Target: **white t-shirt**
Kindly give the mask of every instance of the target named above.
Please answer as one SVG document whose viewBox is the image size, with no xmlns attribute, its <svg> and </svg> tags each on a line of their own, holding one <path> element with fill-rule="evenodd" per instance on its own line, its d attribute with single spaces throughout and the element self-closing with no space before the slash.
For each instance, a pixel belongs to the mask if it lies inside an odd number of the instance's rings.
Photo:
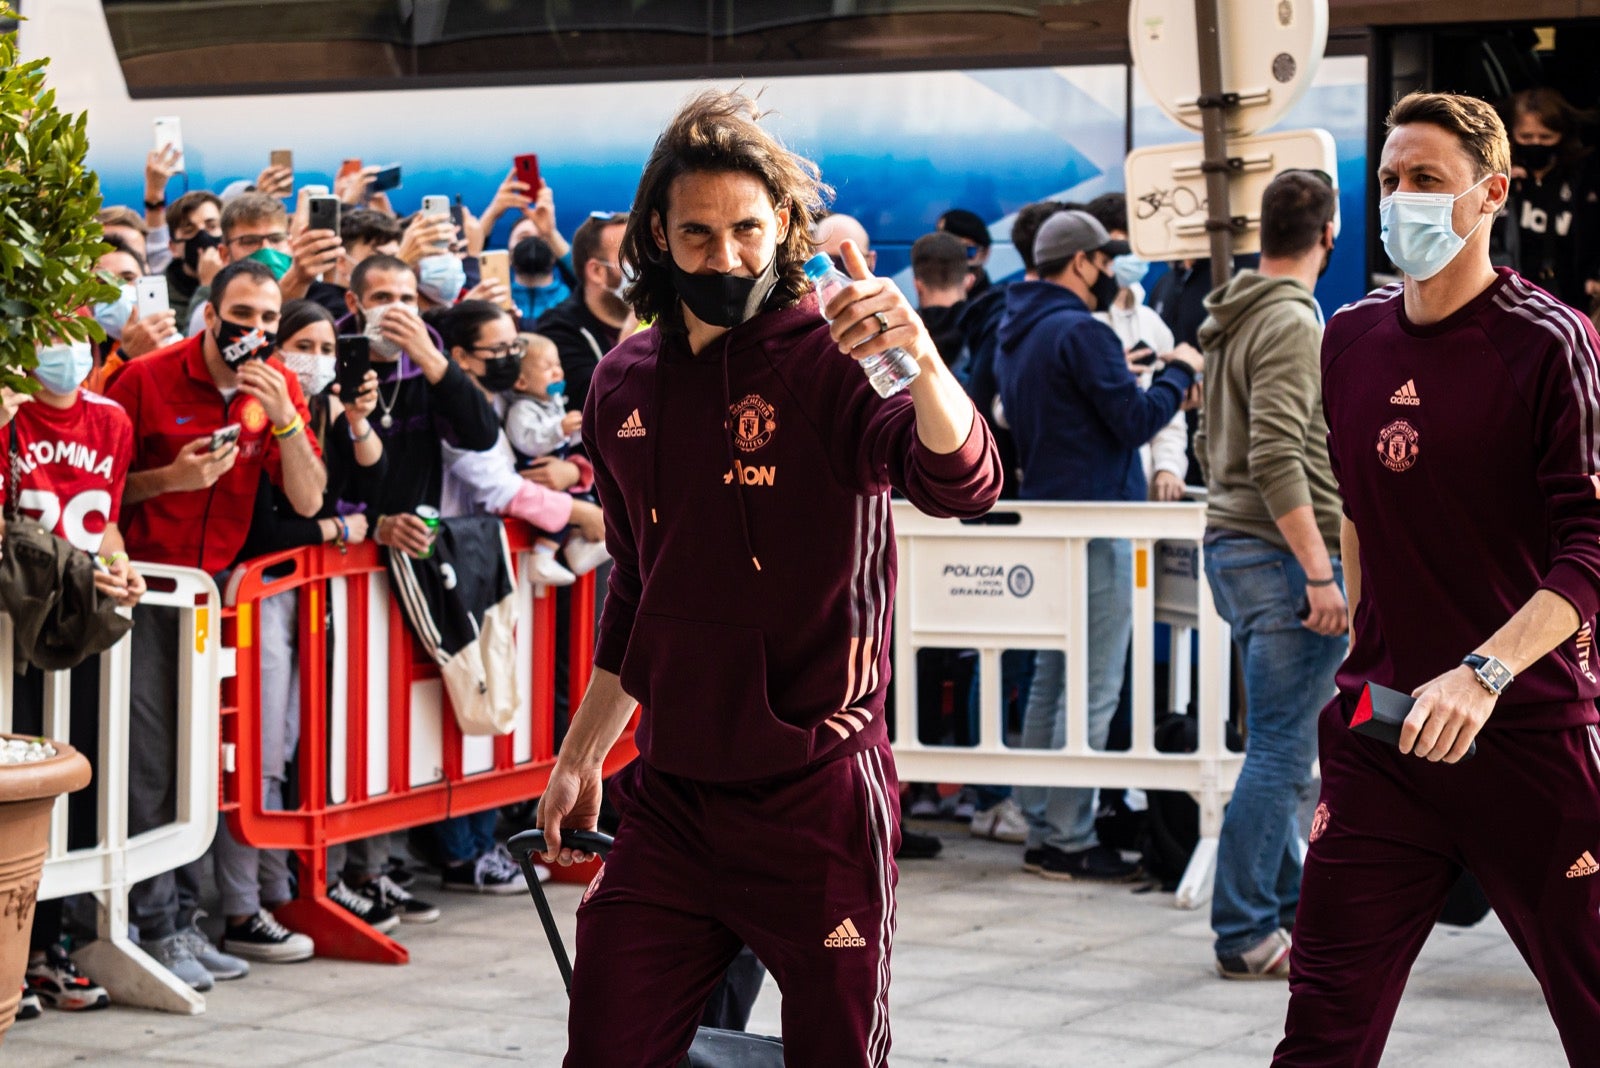
<svg viewBox="0 0 1600 1068">
<path fill-rule="evenodd" d="M 1113 329 L 1126 351 L 1143 341 L 1161 358 L 1177 347 L 1173 334 L 1155 310 L 1144 304 L 1142 286 L 1133 287 L 1134 303 L 1130 309 L 1113 308 L 1095 313 L 1095 317 Z M 1148 481 L 1158 471 L 1169 471 L 1181 481 L 1185 479 L 1188 467 L 1187 453 L 1188 431 L 1185 414 L 1181 410 L 1139 451 Z M 1139 385 L 1147 390 L 1155 373 L 1153 366 L 1139 374 Z"/>
</svg>

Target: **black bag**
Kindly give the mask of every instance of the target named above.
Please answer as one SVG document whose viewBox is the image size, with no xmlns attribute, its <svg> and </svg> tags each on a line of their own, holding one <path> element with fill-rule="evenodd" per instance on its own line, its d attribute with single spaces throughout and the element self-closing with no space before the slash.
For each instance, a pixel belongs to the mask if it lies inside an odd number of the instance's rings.
<svg viewBox="0 0 1600 1068">
<path fill-rule="evenodd" d="M 5 529 L 0 548 L 0 609 L 12 618 L 15 672 L 22 675 L 31 663 L 46 671 L 67 670 L 113 646 L 132 626 L 132 618 L 117 611 L 117 603 L 94 586 L 94 565 L 88 553 L 79 550 L 20 511 L 20 458 L 14 425 L 10 427 L 4 515 Z"/>
<path fill-rule="evenodd" d="M 700 1026 L 685 1058 L 676 1068 L 785 1068 L 781 1038 Z M 521 867 L 569 995 L 572 975 L 571 965 L 548 902 L 533 866 L 533 855 L 544 851 L 546 843 L 542 830 L 530 830 L 514 836 L 506 845 Z M 562 840 L 573 848 L 605 858 L 610 851 L 612 836 L 592 832 L 566 830 Z"/>
<path fill-rule="evenodd" d="M 1199 807 L 1189 793 L 1184 791 L 1152 790 L 1147 792 L 1148 809 L 1142 846 L 1144 870 L 1160 882 L 1163 891 L 1174 891 L 1179 884 L 1199 838 Z M 1198 719 L 1185 713 L 1167 713 L 1158 718 L 1153 741 L 1155 750 L 1166 753 L 1194 753 L 1198 748 Z M 1231 749 L 1243 748 L 1241 740 L 1231 722 L 1226 725 L 1226 745 Z"/>
</svg>

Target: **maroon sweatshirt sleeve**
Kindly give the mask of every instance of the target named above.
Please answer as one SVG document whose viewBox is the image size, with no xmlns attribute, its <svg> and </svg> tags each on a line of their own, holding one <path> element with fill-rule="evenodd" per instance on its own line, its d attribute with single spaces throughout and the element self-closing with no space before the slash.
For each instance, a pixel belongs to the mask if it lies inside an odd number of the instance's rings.
<svg viewBox="0 0 1600 1068">
<path fill-rule="evenodd" d="M 1600 342 L 1589 319 L 1575 314 L 1567 321 L 1581 329 L 1565 352 L 1555 352 L 1547 362 L 1535 399 L 1534 425 L 1545 429 L 1537 465 L 1538 484 L 1547 502 L 1553 558 L 1540 586 L 1562 597 L 1574 606 L 1581 621 L 1593 619 L 1600 610 L 1600 473 L 1600 413 L 1596 412 L 1595 398 L 1600 395 Z"/>
<path fill-rule="evenodd" d="M 602 457 L 602 452 L 591 433 L 595 420 L 592 411 L 597 393 L 591 389 L 586 405 L 583 434 L 586 451 L 593 469 L 593 482 L 605 516 L 607 549 L 613 562 L 602 611 L 594 659 L 595 667 L 619 674 L 632 631 L 642 589 L 638 552 L 626 502 Z"/>
<path fill-rule="evenodd" d="M 962 446 L 953 453 L 939 454 L 927 448 L 917 435 L 915 409 L 907 392 L 885 399 L 878 396 L 854 362 L 846 356 L 842 372 L 838 361 L 833 362 L 835 373 L 843 373 L 844 399 L 832 437 L 835 465 L 842 472 L 851 472 L 851 480 L 865 491 L 882 490 L 886 481 L 920 510 L 932 516 L 972 518 L 988 512 L 998 498 L 1003 480 L 1000 458 L 987 424 L 974 409 L 971 431 Z"/>
</svg>

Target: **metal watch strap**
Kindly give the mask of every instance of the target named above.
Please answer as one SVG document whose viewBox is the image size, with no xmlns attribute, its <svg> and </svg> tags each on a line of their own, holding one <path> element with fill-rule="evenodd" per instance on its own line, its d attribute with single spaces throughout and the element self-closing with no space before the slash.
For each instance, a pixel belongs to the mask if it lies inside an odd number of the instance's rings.
<svg viewBox="0 0 1600 1068">
<path fill-rule="evenodd" d="M 1515 678 L 1509 669 L 1496 658 L 1474 653 L 1463 658 L 1462 663 L 1472 669 L 1480 684 L 1493 695 L 1500 696 Z"/>
</svg>

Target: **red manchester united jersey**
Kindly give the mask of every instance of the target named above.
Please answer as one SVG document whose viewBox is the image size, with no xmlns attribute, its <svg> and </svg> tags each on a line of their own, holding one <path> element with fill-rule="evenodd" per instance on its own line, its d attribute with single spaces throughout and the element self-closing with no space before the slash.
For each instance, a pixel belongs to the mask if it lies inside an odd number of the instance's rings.
<svg viewBox="0 0 1600 1068">
<path fill-rule="evenodd" d="M 98 553 L 107 525 L 118 520 L 125 481 L 132 457 L 132 429 L 130 419 L 119 404 L 82 389 L 69 408 L 58 409 L 37 400 L 22 405 L 14 420 L 20 463 L 20 508 L 81 550 Z M 0 501 L 7 487 L 0 480 Z M 0 431 L 0 442 L 10 436 Z"/>
</svg>

